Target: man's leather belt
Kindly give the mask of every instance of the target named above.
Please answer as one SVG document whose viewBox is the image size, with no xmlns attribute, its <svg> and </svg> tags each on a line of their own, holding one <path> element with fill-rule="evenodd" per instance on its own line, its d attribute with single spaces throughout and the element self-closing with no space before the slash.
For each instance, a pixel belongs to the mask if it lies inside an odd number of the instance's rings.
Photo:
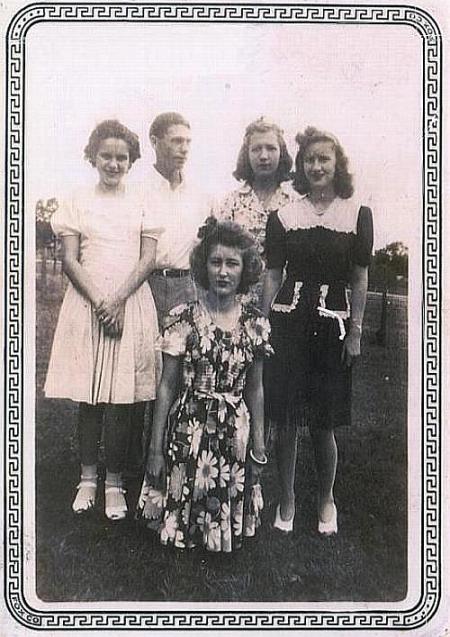
<svg viewBox="0 0 450 637">
<path fill-rule="evenodd" d="M 151 274 L 153 275 L 166 277 L 169 278 L 182 278 L 187 276 L 190 274 L 190 270 L 186 269 L 177 269 L 166 268 L 162 269 L 153 270 Z"/>
</svg>

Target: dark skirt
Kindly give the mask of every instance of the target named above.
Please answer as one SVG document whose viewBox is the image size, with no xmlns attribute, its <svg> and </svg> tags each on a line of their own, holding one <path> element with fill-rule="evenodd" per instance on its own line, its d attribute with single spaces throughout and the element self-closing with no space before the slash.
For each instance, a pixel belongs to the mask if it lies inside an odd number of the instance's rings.
<svg viewBox="0 0 450 637">
<path fill-rule="evenodd" d="M 339 339 L 340 334 L 339 323 L 335 318 L 321 317 L 316 309 L 306 308 L 302 302 L 291 313 L 271 310 L 270 319 L 272 330 L 271 343 L 276 354 L 266 362 L 265 373 L 265 389 L 268 415 L 277 425 L 282 427 L 290 423 L 307 426 L 311 429 L 316 428 L 331 430 L 338 426 L 349 425 L 351 421 L 351 367 L 346 367 L 341 361 L 343 341 Z"/>
</svg>

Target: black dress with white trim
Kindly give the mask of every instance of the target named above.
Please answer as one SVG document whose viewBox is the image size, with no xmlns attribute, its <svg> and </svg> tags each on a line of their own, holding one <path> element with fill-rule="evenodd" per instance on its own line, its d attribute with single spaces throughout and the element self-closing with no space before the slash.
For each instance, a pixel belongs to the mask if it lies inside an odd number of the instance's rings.
<svg viewBox="0 0 450 637">
<path fill-rule="evenodd" d="M 371 209 L 356 204 L 355 200 L 336 198 L 323 213 L 318 213 L 307 196 L 306 197 L 276 212 L 272 212 L 268 221 L 266 235 L 266 256 L 268 269 L 285 269 L 285 280 L 272 305 L 270 320 L 272 327 L 272 344 L 276 354 L 267 364 L 265 384 L 270 415 L 281 425 L 290 417 L 300 418 L 303 424 L 329 429 L 350 423 L 351 405 L 351 369 L 343 366 L 341 362 L 342 346 L 350 313 L 350 294 L 349 281 L 353 265 L 368 266 L 373 244 L 373 226 Z"/>
</svg>

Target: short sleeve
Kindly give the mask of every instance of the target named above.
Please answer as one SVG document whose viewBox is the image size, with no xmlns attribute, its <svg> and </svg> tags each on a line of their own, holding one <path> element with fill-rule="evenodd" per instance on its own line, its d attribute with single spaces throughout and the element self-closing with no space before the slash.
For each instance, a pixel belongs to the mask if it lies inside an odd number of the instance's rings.
<svg viewBox="0 0 450 637">
<path fill-rule="evenodd" d="M 151 239 L 159 240 L 165 229 L 164 225 L 159 217 L 150 210 L 146 208 L 144 208 L 142 220 L 142 224 L 141 235 L 144 237 L 153 238 Z"/>
<path fill-rule="evenodd" d="M 354 242 L 351 257 L 352 263 L 364 267 L 369 265 L 371 257 L 373 245 L 373 219 L 371 209 L 365 206 L 361 206 L 358 215 L 356 236 Z"/>
<path fill-rule="evenodd" d="M 176 308 L 169 313 L 164 320 L 164 324 L 163 331 L 157 342 L 157 349 L 164 353 L 177 357 L 184 355 L 186 351 L 186 346 L 188 337 L 191 333 L 192 329 L 192 325 L 188 318 L 188 307 L 184 305 Z"/>
<path fill-rule="evenodd" d="M 279 218 L 277 211 L 273 211 L 269 215 L 266 228 L 265 251 L 265 256 L 268 269 L 282 269 L 287 261 L 286 240 L 286 232 Z"/>
<path fill-rule="evenodd" d="M 270 334 L 271 328 L 269 320 L 264 315 L 258 311 L 258 314 L 250 317 L 245 323 L 248 335 L 252 343 L 253 352 L 255 357 L 261 356 L 266 357 L 272 356 L 274 352 L 270 344 Z"/>
<path fill-rule="evenodd" d="M 213 209 L 213 216 L 216 217 L 220 221 L 226 221 L 233 220 L 234 214 L 235 199 L 234 192 L 225 196 L 221 201 L 215 202 Z"/>
<path fill-rule="evenodd" d="M 50 221 L 52 229 L 55 235 L 61 237 L 81 234 L 79 214 L 79 210 L 73 198 L 67 201 L 61 201 L 58 208 L 52 216 Z"/>
</svg>

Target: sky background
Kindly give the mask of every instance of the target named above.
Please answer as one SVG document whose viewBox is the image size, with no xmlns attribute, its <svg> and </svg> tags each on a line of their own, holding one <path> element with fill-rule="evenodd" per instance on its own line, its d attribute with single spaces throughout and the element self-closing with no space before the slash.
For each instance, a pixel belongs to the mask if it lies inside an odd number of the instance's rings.
<svg viewBox="0 0 450 637">
<path fill-rule="evenodd" d="M 350 160 L 359 199 L 373 208 L 376 226 L 376 248 L 399 239 L 411 247 L 420 241 L 422 172 L 421 161 L 422 38 L 407 26 L 357 25 L 269 25 L 44 23 L 31 28 L 26 40 L 26 189 L 28 214 L 33 215 L 36 199 L 58 197 L 96 179 L 96 172 L 83 158 L 83 150 L 93 126 L 107 118 L 118 118 L 140 136 L 142 158 L 131 168 L 130 181 L 144 181 L 154 159 L 148 138 L 149 122 L 161 111 L 178 110 L 192 123 L 193 141 L 188 171 L 209 193 L 219 196 L 238 185 L 231 176 L 246 124 L 263 115 L 282 125 L 290 151 L 295 155 L 295 134 L 310 124 L 331 131 L 340 139 Z"/>
</svg>

